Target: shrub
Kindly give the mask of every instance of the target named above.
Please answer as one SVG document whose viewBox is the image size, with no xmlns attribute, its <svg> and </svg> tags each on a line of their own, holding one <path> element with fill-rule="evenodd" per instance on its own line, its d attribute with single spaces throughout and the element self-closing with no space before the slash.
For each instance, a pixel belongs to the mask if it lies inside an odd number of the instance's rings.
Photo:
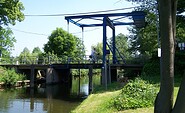
<svg viewBox="0 0 185 113">
<path fill-rule="evenodd" d="M 142 75 L 147 76 L 159 76 L 160 74 L 160 63 L 159 59 L 152 59 L 147 63 L 145 64 L 142 71 Z"/>
<path fill-rule="evenodd" d="M 15 85 L 16 82 L 20 80 L 24 80 L 25 79 L 25 75 L 19 74 L 16 73 L 14 69 L 6 69 L 1 67 L 0 70 L 0 82 L 4 82 L 5 85 Z"/>
<path fill-rule="evenodd" d="M 115 98 L 111 101 L 111 105 L 117 109 L 118 110 L 132 109 L 146 107 L 152 106 L 154 103 L 154 101 L 158 91 L 158 89 L 151 84 L 150 84 L 143 80 L 139 78 L 134 79 L 136 80 L 131 81 L 123 88 L 121 93 Z"/>
</svg>

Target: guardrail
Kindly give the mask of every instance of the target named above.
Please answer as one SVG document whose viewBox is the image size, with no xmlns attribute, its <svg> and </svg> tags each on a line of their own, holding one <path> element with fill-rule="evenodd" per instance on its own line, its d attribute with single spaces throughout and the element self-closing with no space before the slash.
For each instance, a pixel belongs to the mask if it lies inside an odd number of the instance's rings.
<svg viewBox="0 0 185 113">
<path fill-rule="evenodd" d="M 65 56 L 55 57 L 57 56 L 29 56 L 13 57 L 0 57 L 0 64 L 11 64 L 15 65 L 24 64 L 61 64 L 59 63 L 66 64 L 72 64 L 93 63 L 93 62 L 92 58 L 88 57 L 91 55 L 87 55 L 83 56 L 82 58 L 82 56 L 78 58 L 73 58 Z M 107 63 L 108 63 L 112 64 L 113 60 L 112 62 L 112 57 L 111 55 L 107 55 Z M 97 58 L 95 62 L 96 63 L 102 63 L 102 61 L 101 56 L 96 56 Z M 125 64 L 125 60 L 124 62 L 121 58 L 117 58 L 117 64 Z"/>
<path fill-rule="evenodd" d="M 54 57 L 50 56 L 44 57 L 33 57 L 35 56 L 27 57 L 15 57 L 17 58 L 11 57 L 1 57 L 0 60 L 0 64 L 12 64 L 16 65 L 23 64 L 60 64 L 58 63 L 67 64 L 76 64 L 89 63 L 93 63 L 92 59 L 88 56 L 90 55 L 87 55 L 82 58 L 78 58 L 62 57 Z M 98 63 L 102 63 L 102 61 L 103 60 L 99 59 L 95 62 Z"/>
</svg>

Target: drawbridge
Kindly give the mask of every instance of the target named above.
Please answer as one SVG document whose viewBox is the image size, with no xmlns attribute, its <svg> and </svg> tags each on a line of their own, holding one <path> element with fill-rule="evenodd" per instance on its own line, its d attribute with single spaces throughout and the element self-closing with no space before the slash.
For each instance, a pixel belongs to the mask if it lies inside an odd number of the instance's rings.
<svg viewBox="0 0 185 113">
<path fill-rule="evenodd" d="M 134 12 L 124 13 L 116 13 L 98 14 L 81 15 L 77 15 L 67 16 L 64 18 L 67 20 L 68 26 L 70 22 L 71 23 L 74 24 L 79 27 L 82 28 L 82 32 L 85 27 L 103 27 L 103 38 L 102 36 L 103 42 L 102 40 L 103 45 L 102 52 L 103 50 L 102 65 L 103 70 L 102 79 L 103 79 L 102 84 L 106 86 L 107 82 L 107 74 L 109 70 L 111 70 L 112 74 L 116 73 L 115 69 L 108 69 L 107 71 L 107 56 L 111 51 L 112 55 L 112 67 L 116 68 L 117 67 L 121 67 L 121 63 L 120 65 L 119 63 L 116 55 L 116 51 L 117 51 L 119 56 L 121 56 L 122 59 L 124 64 L 123 66 L 124 66 L 126 62 L 125 60 L 119 52 L 119 51 L 116 47 L 115 40 L 116 42 L 115 35 L 116 34 L 115 32 L 116 26 L 127 25 L 134 25 L 138 28 L 141 28 L 145 26 L 145 17 L 146 13 L 142 11 L 132 11 Z M 107 42 L 107 25 L 112 31 L 112 43 L 110 46 Z M 125 22 L 124 18 L 128 18 L 132 21 L 128 22 Z M 109 50 L 107 50 L 107 45 L 109 48 Z M 93 20 L 94 22 L 91 21 Z M 90 23 L 91 22 L 93 23 Z"/>
</svg>

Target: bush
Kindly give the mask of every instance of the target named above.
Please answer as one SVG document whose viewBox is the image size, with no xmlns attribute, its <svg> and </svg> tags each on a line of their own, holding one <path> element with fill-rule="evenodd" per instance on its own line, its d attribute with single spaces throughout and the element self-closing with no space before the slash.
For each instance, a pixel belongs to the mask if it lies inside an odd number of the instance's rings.
<svg viewBox="0 0 185 113">
<path fill-rule="evenodd" d="M 19 74 L 16 73 L 14 69 L 6 69 L 1 67 L 0 70 L 0 82 L 4 82 L 5 85 L 15 85 L 16 82 L 22 80 L 26 79 L 25 78 L 25 75 Z"/>
<path fill-rule="evenodd" d="M 152 59 L 147 63 L 145 64 L 142 71 L 142 75 L 145 76 L 159 76 L 160 74 L 160 60 L 158 59 Z"/>
<path fill-rule="evenodd" d="M 151 84 L 150 84 L 143 80 L 139 78 L 134 79 L 136 80 L 131 81 L 123 88 L 121 93 L 115 98 L 111 101 L 111 105 L 114 107 L 118 110 L 132 109 L 146 107 L 153 106 L 156 95 L 157 95 L 158 89 Z"/>
</svg>

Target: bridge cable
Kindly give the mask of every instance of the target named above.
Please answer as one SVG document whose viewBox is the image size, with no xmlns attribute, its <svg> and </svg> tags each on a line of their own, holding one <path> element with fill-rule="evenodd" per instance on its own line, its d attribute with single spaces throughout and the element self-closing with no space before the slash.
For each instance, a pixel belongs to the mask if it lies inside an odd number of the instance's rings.
<svg viewBox="0 0 185 113">
<path fill-rule="evenodd" d="M 140 7 L 141 6 L 135 6 L 133 7 L 121 8 L 117 9 L 105 10 L 95 11 L 80 13 L 68 13 L 54 14 L 37 14 L 33 15 L 35 14 L 29 15 L 31 14 L 26 14 L 23 16 L 27 16 L 31 17 L 32 15 L 32 17 L 41 16 L 39 17 L 44 16 L 42 17 L 46 16 L 44 17 L 51 16 L 49 17 L 54 16 L 66 16 L 75 15 L 88 14 L 92 14 L 103 13 L 108 12 L 119 11 L 123 10 L 132 9 Z"/>
</svg>

